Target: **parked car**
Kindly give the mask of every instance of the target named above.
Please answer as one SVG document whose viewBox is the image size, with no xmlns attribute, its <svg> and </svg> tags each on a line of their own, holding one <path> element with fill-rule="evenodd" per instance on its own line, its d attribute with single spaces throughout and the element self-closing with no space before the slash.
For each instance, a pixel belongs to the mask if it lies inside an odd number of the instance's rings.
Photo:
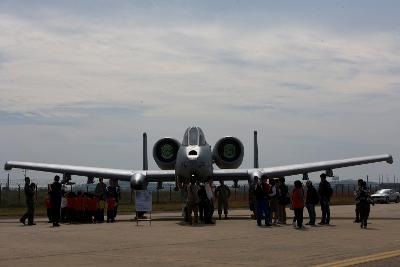
<svg viewBox="0 0 400 267">
<path fill-rule="evenodd" d="M 392 189 L 381 189 L 379 190 L 370 196 L 374 199 L 375 204 L 376 203 L 378 202 L 385 203 L 394 202 L 398 203 L 400 200 L 400 193 L 395 191 Z"/>
</svg>

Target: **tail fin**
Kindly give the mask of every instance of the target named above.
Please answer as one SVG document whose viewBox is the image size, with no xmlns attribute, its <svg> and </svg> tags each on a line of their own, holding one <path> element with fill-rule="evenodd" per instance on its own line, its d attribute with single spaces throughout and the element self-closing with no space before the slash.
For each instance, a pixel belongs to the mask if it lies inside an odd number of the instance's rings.
<svg viewBox="0 0 400 267">
<path fill-rule="evenodd" d="M 257 168 L 259 168 L 258 153 L 258 146 L 257 135 L 257 131 L 254 131 L 254 166 L 252 167 Z"/>
<path fill-rule="evenodd" d="M 148 170 L 148 163 L 147 146 L 147 134 L 145 133 L 143 133 L 143 170 Z"/>
</svg>

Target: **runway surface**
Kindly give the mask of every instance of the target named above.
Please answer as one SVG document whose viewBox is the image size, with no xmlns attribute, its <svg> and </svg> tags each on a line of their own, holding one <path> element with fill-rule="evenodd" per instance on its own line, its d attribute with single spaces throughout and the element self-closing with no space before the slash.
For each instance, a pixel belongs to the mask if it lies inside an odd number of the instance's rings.
<svg viewBox="0 0 400 267">
<path fill-rule="evenodd" d="M 255 221 L 248 219 L 249 212 L 245 210 L 231 210 L 231 219 L 218 221 L 215 225 L 205 225 L 191 226 L 179 222 L 179 213 L 154 213 L 151 227 L 147 222 L 140 222 L 139 226 L 129 220 L 134 217 L 130 215 L 119 216 L 121 220 L 113 224 L 65 225 L 55 229 L 45 222 L 45 218 L 39 218 L 37 226 L 23 226 L 14 218 L 0 219 L 0 266 L 117 266 L 121 265 L 160 266 L 307 266 L 317 265 L 336 266 L 340 260 L 348 264 L 356 266 L 400 266 L 400 204 L 382 204 L 372 208 L 370 224 L 368 230 L 360 229 L 358 224 L 353 223 L 354 206 L 337 206 L 332 209 L 332 226 L 307 227 L 303 230 L 296 230 L 291 225 L 267 227 L 257 227 Z M 288 209 L 288 216 L 293 213 Z"/>
</svg>

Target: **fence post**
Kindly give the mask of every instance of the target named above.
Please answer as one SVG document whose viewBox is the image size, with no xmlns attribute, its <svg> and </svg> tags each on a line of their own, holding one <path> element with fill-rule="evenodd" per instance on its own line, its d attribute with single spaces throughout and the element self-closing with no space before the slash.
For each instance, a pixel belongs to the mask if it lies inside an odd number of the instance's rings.
<svg viewBox="0 0 400 267">
<path fill-rule="evenodd" d="M 88 193 L 89 192 L 88 185 L 86 185 L 86 190 L 87 188 L 86 193 Z"/>
<path fill-rule="evenodd" d="M 18 183 L 18 206 L 20 204 L 21 194 L 21 187 Z"/>
<path fill-rule="evenodd" d="M 169 200 L 171 203 L 172 197 L 172 187 L 170 184 L 169 191 Z"/>
</svg>

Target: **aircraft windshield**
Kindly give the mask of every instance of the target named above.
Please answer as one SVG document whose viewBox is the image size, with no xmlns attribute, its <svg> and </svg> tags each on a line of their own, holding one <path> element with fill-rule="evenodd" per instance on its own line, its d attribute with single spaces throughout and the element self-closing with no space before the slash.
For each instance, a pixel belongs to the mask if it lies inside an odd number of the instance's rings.
<svg viewBox="0 0 400 267">
<path fill-rule="evenodd" d="M 206 143 L 205 137 L 203 131 L 198 127 L 191 127 L 186 130 L 186 131 L 183 138 L 182 145 L 186 146 L 191 145 L 205 145 Z"/>
<path fill-rule="evenodd" d="M 197 128 L 193 127 L 192 127 L 189 132 L 189 144 L 192 145 L 198 145 L 198 132 Z"/>
<path fill-rule="evenodd" d="M 203 131 L 199 128 L 198 127 L 199 133 L 199 145 L 201 145 L 201 146 L 206 144 L 205 136 L 204 135 Z"/>
</svg>

